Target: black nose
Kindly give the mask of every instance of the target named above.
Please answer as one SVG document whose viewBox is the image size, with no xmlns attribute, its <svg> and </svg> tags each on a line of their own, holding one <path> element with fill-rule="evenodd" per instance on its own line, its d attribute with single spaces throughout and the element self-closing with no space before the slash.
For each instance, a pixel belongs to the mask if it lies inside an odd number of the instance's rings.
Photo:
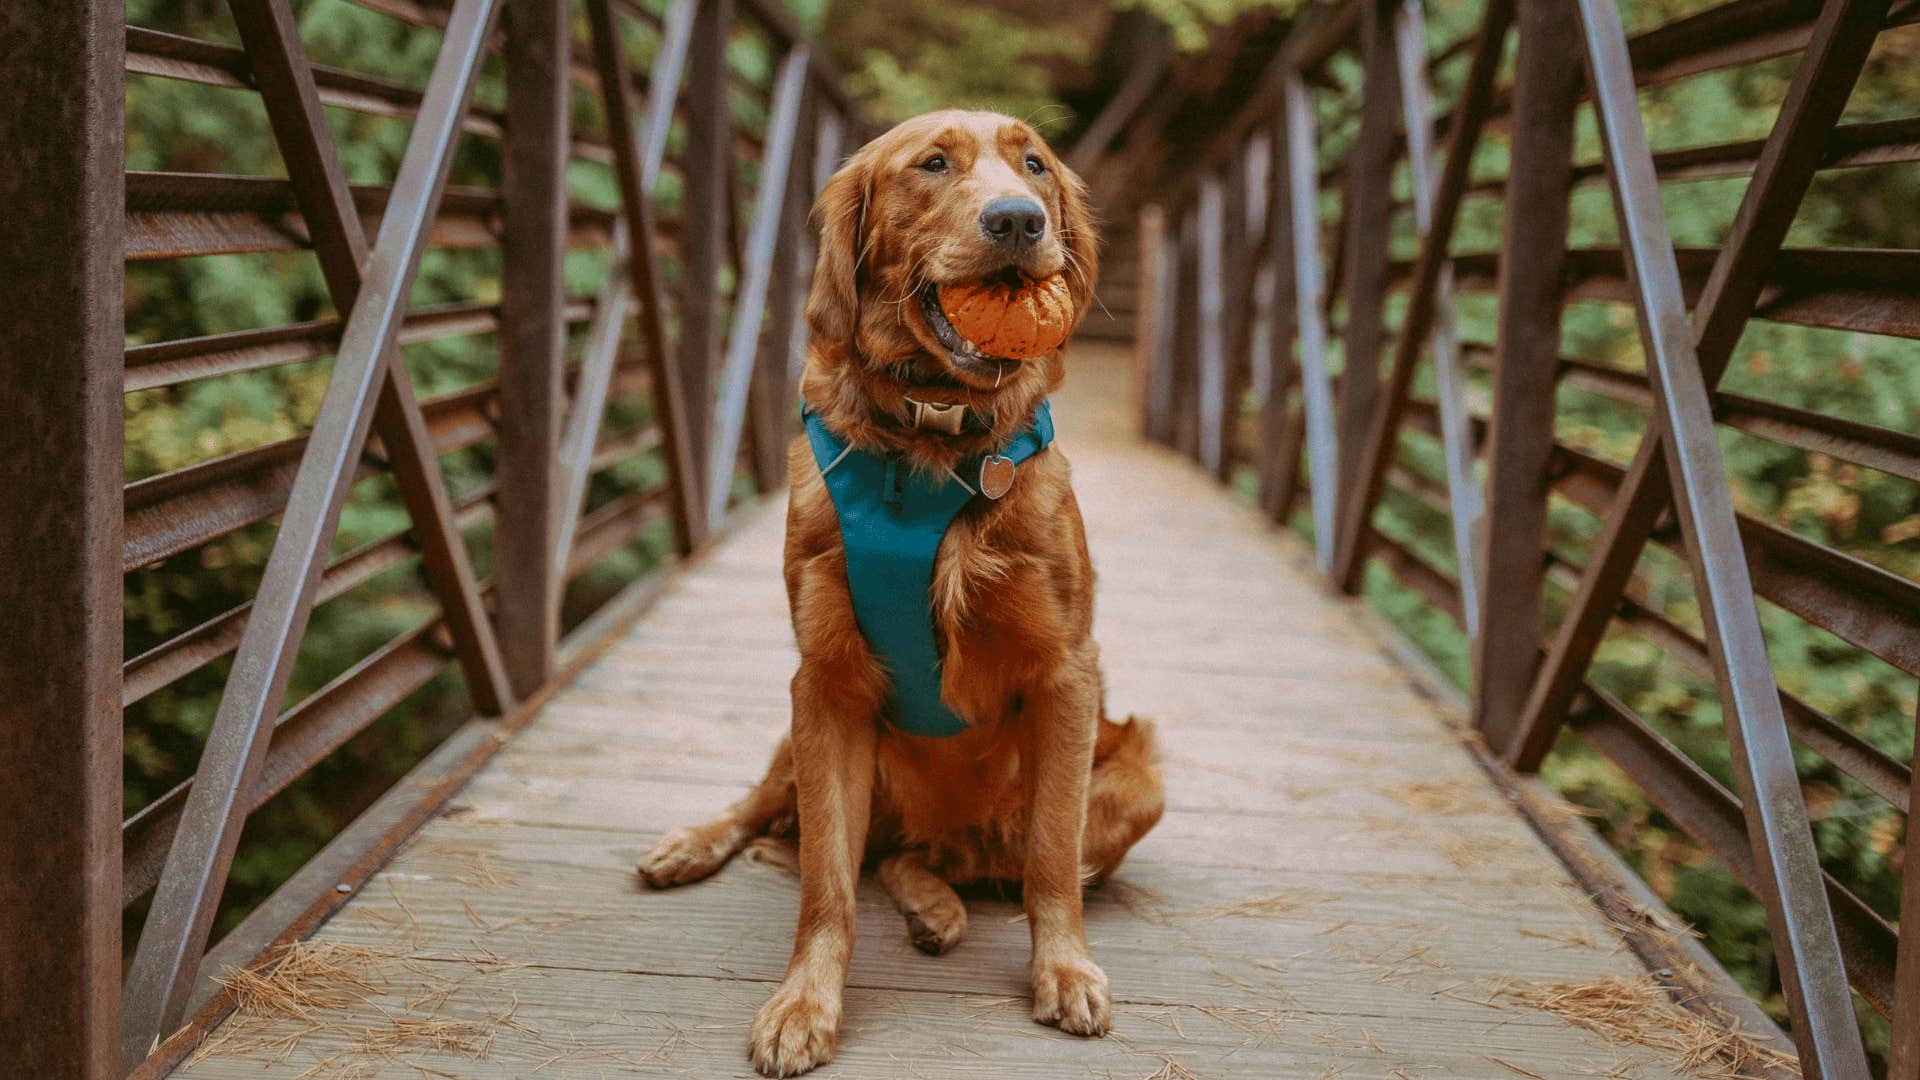
<svg viewBox="0 0 1920 1080">
<path fill-rule="evenodd" d="M 1046 225 L 1045 211 L 1039 203 L 1032 199 L 1023 197 L 1003 197 L 992 200 L 984 207 L 979 218 L 980 226 L 989 239 L 999 244 L 1016 248 L 1036 243 L 1044 236 Z"/>
</svg>

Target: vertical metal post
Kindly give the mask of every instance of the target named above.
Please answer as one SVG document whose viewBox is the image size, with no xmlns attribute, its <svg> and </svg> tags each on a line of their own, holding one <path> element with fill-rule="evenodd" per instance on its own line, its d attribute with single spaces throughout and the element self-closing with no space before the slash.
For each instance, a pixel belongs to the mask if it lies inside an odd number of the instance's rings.
<svg viewBox="0 0 1920 1080">
<path fill-rule="evenodd" d="M 704 508 L 712 498 L 705 486 L 710 467 L 716 373 L 723 321 L 720 308 L 719 277 L 725 258 L 729 201 L 728 171 L 732 168 L 725 51 L 733 0 L 709 0 L 699 4 L 693 23 L 688 62 L 687 137 L 684 157 L 685 205 L 681 227 L 680 326 L 679 360 L 685 397 L 687 438 L 695 456 L 693 483 L 699 493 L 693 504 Z M 730 467 L 720 475 L 732 476 Z"/>
<path fill-rule="evenodd" d="M 1507 184 L 1500 269 L 1494 404 L 1487 454 L 1489 495 L 1480 576 L 1485 588 L 1481 631 L 1474 640 L 1472 716 L 1493 746 L 1503 747 L 1514 729 L 1527 694 L 1542 633 L 1545 564 L 1543 558 L 1554 422 L 1554 397 L 1561 343 L 1562 281 L 1571 184 L 1574 111 L 1581 85 L 1579 26 L 1569 0 L 1519 0 L 1516 20 L 1518 39 L 1512 122 L 1512 161 Z"/>
<path fill-rule="evenodd" d="M 753 410 L 749 392 L 757 371 L 762 371 L 760 341 L 787 191 L 787 177 L 795 154 L 801 106 L 804 100 L 809 52 L 805 45 L 793 47 L 779 65 L 771 95 L 767 137 L 751 235 L 741 252 L 740 281 L 735 294 L 735 310 L 722 368 L 711 446 L 708 451 L 707 514 L 709 528 L 718 528 L 726 512 L 728 489 L 743 429 L 754 421 L 757 481 L 771 487 L 768 456 L 777 457 L 784 413 L 775 402 L 763 401 Z M 776 392 L 773 385 L 763 380 L 761 398 L 771 398 Z"/>
<path fill-rule="evenodd" d="M 1314 490 L 1314 500 L 1330 499 L 1342 508 L 1360 495 L 1360 468 L 1378 397 L 1380 359 L 1389 257 L 1390 213 L 1396 118 L 1399 110 L 1391 19 L 1392 0 L 1361 0 L 1364 79 L 1360 133 L 1348 158 L 1345 205 L 1344 282 L 1347 319 L 1343 334 L 1345 366 L 1339 398 L 1340 485 L 1339 492 Z M 1342 538 L 1330 535 L 1318 541 L 1336 550 Z"/>
<path fill-rule="evenodd" d="M 1247 205 L 1249 141 L 1243 141 L 1226 165 L 1223 184 L 1222 315 L 1218 321 L 1222 356 L 1221 375 L 1216 389 L 1219 421 L 1214 437 L 1212 472 L 1222 482 L 1229 482 L 1238 459 L 1241 412 L 1240 403 L 1246 389 L 1256 276 L 1255 262 L 1260 236 L 1250 225 Z"/>
<path fill-rule="evenodd" d="M 1462 614 L 1469 636 L 1479 632 L 1481 591 L 1478 575 L 1478 536 L 1485 503 L 1474 470 L 1475 453 L 1473 429 L 1466 399 L 1465 377 L 1453 319 L 1454 303 L 1451 266 L 1442 261 L 1434 286 L 1430 339 Z M 1436 258 L 1445 256 L 1448 239 L 1437 234 L 1442 218 L 1450 235 L 1463 183 L 1447 183 L 1435 178 L 1450 162 L 1435 161 L 1431 145 L 1432 122 L 1426 67 L 1425 29 L 1421 0 L 1403 0 L 1395 16 L 1394 31 L 1417 232 L 1436 248 Z M 1492 0 L 1483 24 L 1467 89 L 1456 109 L 1448 152 L 1464 159 L 1455 169 L 1465 173 L 1478 137 L 1462 137 L 1467 123 L 1478 125 L 1484 114 L 1484 95 L 1475 80 L 1484 57 L 1496 67 L 1506 33 L 1507 19 L 1494 16 L 1495 9 L 1510 10 L 1505 0 Z M 1448 203 L 1436 206 L 1436 182 Z"/>
<path fill-rule="evenodd" d="M 1284 104 L 1269 133 L 1265 220 L 1270 241 L 1271 296 L 1261 315 L 1269 355 L 1265 405 L 1262 418 L 1260 507 L 1272 518 L 1284 524 L 1297 486 L 1298 454 L 1304 411 L 1294 407 L 1290 399 L 1295 384 L 1302 385 L 1293 355 L 1296 315 L 1296 294 L 1293 222 L 1290 210 L 1291 190 L 1289 182 L 1285 112 Z"/>
<path fill-rule="evenodd" d="M 1906 831 L 1895 983 L 1895 995 L 1891 1011 L 1891 1042 L 1888 1059 L 1888 1080 L 1920 1080 L 1920 828 L 1911 816 L 1920 806 L 1920 771 L 1915 771 L 1910 780 L 1909 817 Z M 1920 715 L 1916 715 L 1915 747 L 1920 751 Z M 1913 759 L 1920 763 L 1920 752 Z"/>
<path fill-rule="evenodd" d="M 1173 412 L 1170 444 L 1178 453 L 1197 458 L 1200 436 L 1199 366 L 1204 333 L 1201 273 L 1199 269 L 1199 251 L 1200 215 L 1191 204 L 1183 213 L 1180 222 L 1174 272 L 1178 312 L 1172 354 L 1173 388 Z"/>
<path fill-rule="evenodd" d="M 803 372 L 809 334 L 804 315 L 804 302 L 816 261 L 816 248 L 808 217 L 813 203 L 842 162 L 842 143 L 847 124 L 824 97 L 817 97 L 812 136 L 810 172 L 802 181 L 796 168 L 796 183 L 804 183 L 804 196 L 796 225 L 800 240 L 793 250 L 795 269 L 795 315 L 790 328 L 788 381 L 794 392 L 789 399 L 796 397 L 799 381 Z"/>
<path fill-rule="evenodd" d="M 783 198 L 778 209 L 780 221 L 772 279 L 769 287 L 767 320 L 771 336 L 763 348 L 760 364 L 762 378 L 775 389 L 779 409 L 772 430 L 782 435 L 791 434 L 797 399 L 796 371 L 805 347 L 804 333 L 795 332 L 802 315 L 808 271 L 798 260 L 806 240 L 806 223 L 811 199 L 810 174 L 816 123 L 814 118 L 821 108 L 818 93 L 809 93 L 797 121 L 798 129 L 793 163 L 788 171 Z M 776 482 L 785 477 L 789 438 L 776 438 L 762 468 L 771 468 Z"/>
<path fill-rule="evenodd" d="M 1198 458 L 1203 467 L 1216 475 L 1224 468 L 1226 435 L 1226 329 L 1225 268 L 1227 244 L 1223 185 L 1218 175 L 1210 173 L 1199 182 L 1197 214 L 1198 367 L 1196 391 Z"/>
<path fill-rule="evenodd" d="M 1296 318 L 1299 336 L 1299 359 L 1317 560 L 1323 571 L 1330 570 L 1335 551 L 1335 499 L 1338 486 L 1339 452 L 1332 392 L 1326 360 L 1326 324 L 1324 318 L 1324 271 L 1319 252 L 1318 174 L 1315 159 L 1315 128 L 1311 95 L 1298 72 L 1291 72 L 1285 81 L 1282 138 L 1285 148 L 1288 228 L 1291 234 Z"/>
<path fill-rule="evenodd" d="M 616 173 L 627 220 L 628 262 L 625 275 L 618 264 L 620 245 L 616 234 L 614 266 L 591 328 L 574 413 L 581 427 L 598 429 L 602 419 L 597 406 L 604 403 L 629 294 L 638 300 L 640 341 L 652 383 L 654 417 L 671 486 L 670 512 L 676 551 L 688 553 L 705 537 L 704 520 L 685 420 L 686 404 L 675 356 L 669 356 L 665 290 L 654 253 L 655 231 L 649 182 L 656 176 L 665 147 L 665 130 L 673 113 L 693 16 L 692 0 L 677 0 L 669 10 L 649 83 L 652 92 L 644 125 L 646 138 L 642 144 L 630 75 L 620 48 L 619 23 L 607 0 L 588 0 L 586 7 Z M 576 495 L 584 490 L 593 434 L 582 432 L 578 442 L 586 444 L 572 456 L 569 493 L 563 502 L 557 560 L 567 559 L 580 505 Z"/>
<path fill-rule="evenodd" d="M 568 221 L 566 171 L 569 143 L 569 7 L 566 0 L 509 0 L 505 52 L 507 92 L 503 182 L 505 214 L 499 372 L 499 433 L 495 583 L 502 650 L 513 689 L 520 697 L 530 694 L 551 678 L 559 626 L 560 574 L 555 571 L 558 515 L 577 511 L 563 505 L 558 463 L 563 402 L 566 331 L 562 274 Z"/>
<path fill-rule="evenodd" d="M 9 1076 L 105 1079 L 119 1076 L 121 720 L 121 629 L 124 132 L 122 0 L 12 0 L 0 8 L 0 87 L 17 106 L 0 112 L 0 206 L 8 207 L 8 240 L 0 246 L 0 276 L 14 292 L 0 310 L 0 435 L 0 599 L 9 615 L 0 624 L 0 1024 Z"/>
<path fill-rule="evenodd" d="M 1139 256 L 1141 263 L 1141 324 L 1136 332 L 1143 389 L 1143 434 L 1151 441 L 1166 443 L 1170 436 L 1173 390 L 1172 345 L 1176 303 L 1174 255 L 1177 249 L 1177 236 L 1170 235 L 1165 208 L 1155 202 L 1142 209 L 1139 228 Z"/>
</svg>

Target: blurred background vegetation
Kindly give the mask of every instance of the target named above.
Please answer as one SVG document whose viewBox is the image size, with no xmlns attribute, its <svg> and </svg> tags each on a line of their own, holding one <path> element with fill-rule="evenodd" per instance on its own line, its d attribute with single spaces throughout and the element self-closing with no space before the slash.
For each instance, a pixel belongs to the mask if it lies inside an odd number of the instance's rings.
<svg viewBox="0 0 1920 1080">
<path fill-rule="evenodd" d="M 1039 6 L 1012 0 L 792 0 L 793 12 L 822 38 L 872 118 L 885 122 L 946 104 L 991 107 L 1028 119 L 1065 147 L 1157 42 L 1169 43 L 1194 116 L 1225 119 L 1284 30 L 1294 0 L 1081 0 Z M 230 927 L 469 713 L 456 670 L 450 669 L 250 820 L 221 918 Z M 1594 815 L 1595 824 L 1743 982 L 1783 1016 L 1760 906 L 1599 757 L 1566 740 L 1547 766 L 1551 781 Z M 1730 431 L 1721 436 L 1740 509 L 1913 578 L 1920 577 L 1920 496 L 1912 483 Z M 128 481 L 301 433 L 311 421 L 329 372 L 325 359 L 132 394 L 126 400 Z M 1743 338 L 1726 385 L 1739 392 L 1906 431 L 1920 430 L 1920 378 L 1914 343 L 1758 323 Z M 333 313 L 311 255 L 294 252 L 131 263 L 125 293 L 129 345 L 325 317 Z M 128 168 L 284 175 L 256 95 L 133 75 L 128 82 Z M 1783 685 L 1900 761 L 1912 758 L 1915 705 L 1914 679 L 1763 602 L 1769 647 Z M 129 657 L 249 597 L 274 530 L 263 523 L 127 577 L 126 645 Z M 1800 763 L 1823 861 L 1886 918 L 1897 918 L 1903 819 L 1824 760 L 1803 753 Z M 1713 686 L 1642 638 L 1616 634 L 1602 650 L 1593 676 L 1729 787 L 1734 786 Z M 1650 89 L 1642 99 L 1655 149 L 1765 136 L 1794 63 L 1783 58 Z M 1792 244 L 1920 248 L 1920 169 L 1907 165 L 1828 173 L 1816 183 L 1790 238 Z M 134 811 L 191 774 L 228 669 L 222 660 L 132 706 L 127 721 L 126 807 Z M 288 699 L 302 698 L 434 609 L 410 566 L 317 610 Z M 296 0 L 303 36 L 316 61 L 424 85 L 438 38 L 342 0 Z M 1920 32 L 1887 33 L 1847 111 L 1850 122 L 1906 114 L 1920 98 Z M 1563 385 L 1557 421 L 1562 438 L 1617 463 L 1631 458 L 1647 414 Z M 1448 620 L 1374 567 L 1367 594 L 1460 684 L 1467 678 L 1467 643 Z M 405 121 L 329 109 L 351 180 L 378 184 L 392 177 L 408 131 Z M 1667 218 L 1679 244 L 1712 247 L 1726 234 L 1744 179 L 1668 185 Z M 491 335 L 408 346 L 408 362 L 423 397 L 461 389 L 493 373 Z M 498 298 L 497 252 L 432 251 L 422 268 L 414 304 Z M 1578 302 L 1566 313 L 1567 352 L 1640 369 L 1631 317 L 1619 306 Z M 128 0 L 129 23 L 229 43 L 237 41 L 223 0 Z M 1390 494 L 1379 527 L 1445 569 L 1455 561 L 1445 519 L 1419 501 Z M 404 527 L 406 518 L 388 481 L 357 487 L 343 517 L 338 551 Z M 1700 618 L 1682 562 L 1655 551 L 1643 600 L 1696 633 Z M 1572 244 L 1616 243 L 1609 196 L 1597 185 L 1575 195 Z M 1498 248 L 1499 199 L 1469 201 L 1455 246 L 1465 251 Z M 1555 503 L 1552 544 L 1573 559 L 1584 558 L 1598 521 L 1570 504 Z M 1436 49 L 1469 32 L 1481 5 L 1439 0 L 1427 12 Z M 496 184 L 498 144 L 465 139 L 452 183 Z M 608 169 L 576 161 L 570 185 L 580 203 L 611 210 L 619 201 Z M 595 501 L 659 480 L 657 455 L 643 454 L 596 482 Z M 608 589 L 659 559 L 665 537 L 651 536 L 595 571 Z M 1323 168 L 1336 162 L 1358 121 L 1322 93 Z M 1626 0 L 1630 31 L 1708 7 L 1705 0 Z M 456 500 L 492 475 L 487 449 L 444 459 Z M 743 37 L 729 52 L 735 70 L 763 82 L 772 62 L 764 42 Z M 1160 157 L 1168 170 L 1204 142 L 1204 126 L 1171 124 Z M 1434 480 L 1444 477 L 1436 443 L 1407 434 L 1402 464 Z M 1491 298 L 1462 299 L 1462 337 L 1493 340 Z M 569 293 L 588 292 L 605 268 L 600 257 L 569 256 Z M 1504 132 L 1484 138 L 1475 172 L 1493 176 L 1505 160 Z M 489 62 L 478 100 L 497 108 L 503 96 L 497 61 Z M 1348 57 L 1333 66 L 1338 85 L 1357 91 L 1360 72 Z M 1581 161 L 1598 158 L 1591 118 L 1582 113 Z M 1448 101 L 1465 64 L 1441 67 L 1439 97 Z M 593 99 L 576 89 L 578 123 L 598 124 Z M 1395 237 L 1397 258 L 1415 253 L 1404 214 Z M 1135 207 L 1107 206 L 1106 217 L 1122 233 Z M 643 66 L 657 43 L 638 36 L 629 47 Z M 662 174 L 660 199 L 677 202 L 677 175 Z M 631 428 L 646 417 L 617 408 L 610 423 Z M 1484 375 L 1472 386 L 1478 408 L 1490 404 Z M 755 102 L 735 102 L 735 115 L 752 121 Z M 592 604 L 592 580 L 569 603 Z"/>
</svg>

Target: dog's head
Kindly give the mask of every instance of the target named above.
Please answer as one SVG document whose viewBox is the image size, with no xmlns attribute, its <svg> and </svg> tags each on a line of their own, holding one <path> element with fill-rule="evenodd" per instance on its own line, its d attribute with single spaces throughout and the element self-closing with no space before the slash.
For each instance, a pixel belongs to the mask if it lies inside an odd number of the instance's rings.
<svg viewBox="0 0 1920 1080">
<path fill-rule="evenodd" d="M 1064 272 L 1078 319 L 1092 301 L 1097 269 L 1097 240 L 1082 183 L 1028 124 L 993 112 L 948 110 L 921 115 L 895 127 L 856 152 L 827 184 L 813 210 L 820 233 L 819 258 L 805 311 L 818 363 L 846 369 L 881 408 L 908 391 L 922 400 L 963 401 L 987 412 L 1021 411 L 1059 381 L 1060 351 L 1027 361 L 978 355 L 939 312 L 939 289 L 1016 272 L 1037 279 Z"/>
</svg>

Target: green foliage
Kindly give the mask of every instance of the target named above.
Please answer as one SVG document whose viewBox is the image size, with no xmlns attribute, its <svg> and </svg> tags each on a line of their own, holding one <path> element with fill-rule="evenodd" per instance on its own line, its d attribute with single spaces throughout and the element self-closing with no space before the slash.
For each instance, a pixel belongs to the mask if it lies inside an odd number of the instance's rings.
<svg viewBox="0 0 1920 1080">
<path fill-rule="evenodd" d="M 843 5 L 829 13 L 828 34 L 845 54 L 849 43 L 859 43 L 847 61 L 848 91 L 865 103 L 876 119 L 892 123 L 934 109 L 957 106 L 995 110 L 1028 120 L 1046 136 L 1071 129 L 1074 118 L 1055 93 L 1051 71 L 1059 63 L 1091 60 L 1087 41 L 1060 26 L 1045 8 L 1018 14 L 994 7 L 943 0 L 902 0 L 884 5 Z"/>
<path fill-rule="evenodd" d="M 1136 9 L 1146 11 L 1168 26 L 1177 47 L 1189 51 L 1199 50 L 1207 45 L 1215 31 L 1251 11 L 1270 9 L 1283 14 L 1290 14 L 1305 7 L 1308 0 L 1115 0 L 1114 7 L 1118 10 Z"/>
</svg>

